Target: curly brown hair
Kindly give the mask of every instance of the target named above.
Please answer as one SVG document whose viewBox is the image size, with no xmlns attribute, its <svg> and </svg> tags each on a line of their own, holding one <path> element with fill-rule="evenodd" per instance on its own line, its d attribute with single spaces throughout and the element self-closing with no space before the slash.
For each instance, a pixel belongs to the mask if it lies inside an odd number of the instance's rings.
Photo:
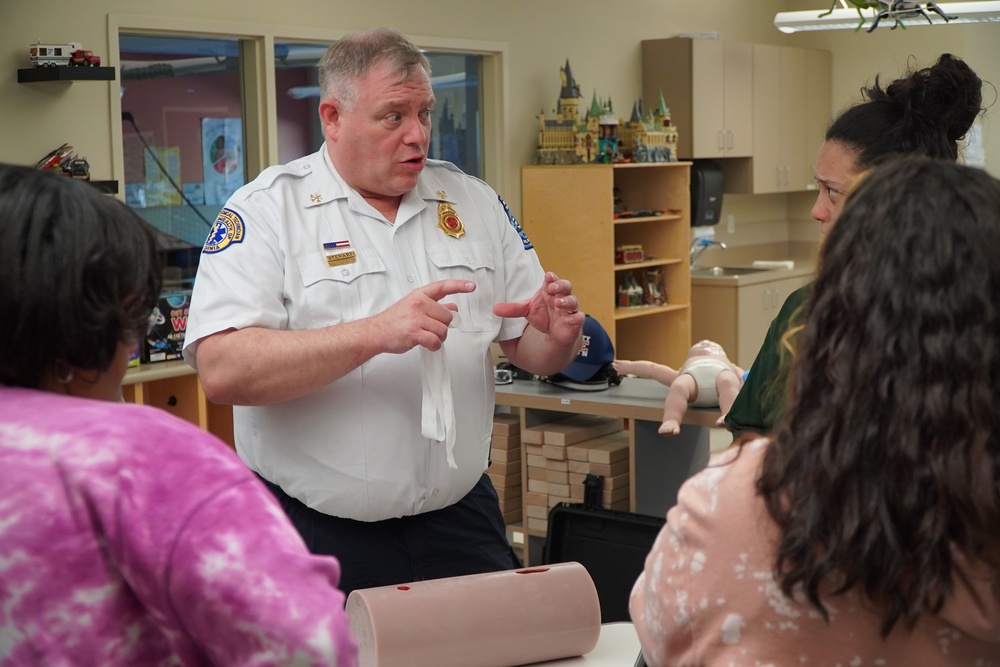
<svg viewBox="0 0 1000 667">
<path fill-rule="evenodd" d="M 1000 306 L 1000 183 L 981 170 L 944 161 L 913 157 L 897 159 L 873 169 L 851 196 L 822 250 L 819 275 L 807 306 L 799 350 L 790 374 L 787 412 L 778 425 L 756 487 L 781 531 L 774 572 L 787 596 L 800 586 L 813 606 L 826 616 L 822 597 L 856 589 L 880 612 L 884 637 L 900 622 L 911 628 L 923 614 L 935 614 L 966 573 L 956 563 L 953 550 L 1000 573 Z"/>
</svg>

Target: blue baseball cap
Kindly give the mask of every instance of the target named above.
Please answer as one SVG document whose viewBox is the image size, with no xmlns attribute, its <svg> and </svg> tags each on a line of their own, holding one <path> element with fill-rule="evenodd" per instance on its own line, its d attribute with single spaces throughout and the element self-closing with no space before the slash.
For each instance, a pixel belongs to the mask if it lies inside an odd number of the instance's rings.
<svg viewBox="0 0 1000 667">
<path fill-rule="evenodd" d="M 605 366 L 612 363 L 615 357 L 612 341 L 603 326 L 594 318 L 587 314 L 583 325 L 581 346 L 574 360 L 565 368 L 561 370 L 560 374 L 576 382 L 586 382 L 591 380 L 601 372 Z"/>
</svg>

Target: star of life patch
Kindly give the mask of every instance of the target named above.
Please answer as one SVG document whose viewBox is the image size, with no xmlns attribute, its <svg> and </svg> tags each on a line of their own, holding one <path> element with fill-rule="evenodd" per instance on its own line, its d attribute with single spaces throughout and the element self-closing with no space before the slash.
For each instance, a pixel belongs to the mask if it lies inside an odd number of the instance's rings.
<svg viewBox="0 0 1000 667">
<path fill-rule="evenodd" d="M 498 199 L 502 206 L 510 222 L 521 238 L 524 249 L 527 250 L 534 248 L 523 229 L 503 199 L 498 194 Z"/>
<path fill-rule="evenodd" d="M 209 254 L 220 252 L 233 244 L 242 242 L 245 232 L 244 222 L 238 213 L 228 208 L 223 208 L 219 213 L 205 242 L 202 252 Z"/>
</svg>

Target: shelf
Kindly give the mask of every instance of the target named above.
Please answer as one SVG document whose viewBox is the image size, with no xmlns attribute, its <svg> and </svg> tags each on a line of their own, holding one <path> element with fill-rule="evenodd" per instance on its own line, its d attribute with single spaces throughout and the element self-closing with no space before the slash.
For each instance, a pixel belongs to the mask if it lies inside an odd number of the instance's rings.
<svg viewBox="0 0 1000 667">
<path fill-rule="evenodd" d="M 683 213 L 671 213 L 655 216 L 645 216 L 629 218 L 613 218 L 613 224 L 617 225 L 624 224 L 650 222 L 666 221 L 679 220 L 683 219 Z"/>
<path fill-rule="evenodd" d="M 672 265 L 681 263 L 682 259 L 672 258 L 667 258 L 665 259 L 650 259 L 645 261 L 622 264 L 614 264 L 614 271 L 626 271 L 651 267 Z"/>
<path fill-rule="evenodd" d="M 612 163 L 613 169 L 657 168 L 689 167 L 694 163 L 684 160 L 672 162 L 648 162 Z"/>
<path fill-rule="evenodd" d="M 95 67 L 58 66 L 54 67 L 35 67 L 18 69 L 18 83 L 61 81 L 113 81 L 116 77 L 116 71 L 114 67 Z"/>
<path fill-rule="evenodd" d="M 104 194 L 118 194 L 118 180 L 89 180 L 88 182 L 94 187 Z"/>
<path fill-rule="evenodd" d="M 664 306 L 639 306 L 627 308 L 616 308 L 614 312 L 614 317 L 615 321 L 662 313 L 685 310 L 690 307 L 686 304 L 681 304 L 677 305 L 671 304 Z"/>
</svg>

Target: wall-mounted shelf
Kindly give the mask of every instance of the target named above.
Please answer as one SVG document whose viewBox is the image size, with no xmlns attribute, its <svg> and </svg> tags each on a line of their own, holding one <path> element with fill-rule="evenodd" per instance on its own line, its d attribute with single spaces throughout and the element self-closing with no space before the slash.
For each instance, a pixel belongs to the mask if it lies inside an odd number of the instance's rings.
<svg viewBox="0 0 1000 667">
<path fill-rule="evenodd" d="M 101 192 L 105 194 L 118 194 L 118 180 L 90 180 L 89 183 Z"/>
<path fill-rule="evenodd" d="M 18 69 L 18 83 L 42 82 L 51 81 L 113 81 L 116 77 L 116 71 L 114 67 L 91 67 L 57 66 L 55 67 L 35 67 Z"/>
</svg>

